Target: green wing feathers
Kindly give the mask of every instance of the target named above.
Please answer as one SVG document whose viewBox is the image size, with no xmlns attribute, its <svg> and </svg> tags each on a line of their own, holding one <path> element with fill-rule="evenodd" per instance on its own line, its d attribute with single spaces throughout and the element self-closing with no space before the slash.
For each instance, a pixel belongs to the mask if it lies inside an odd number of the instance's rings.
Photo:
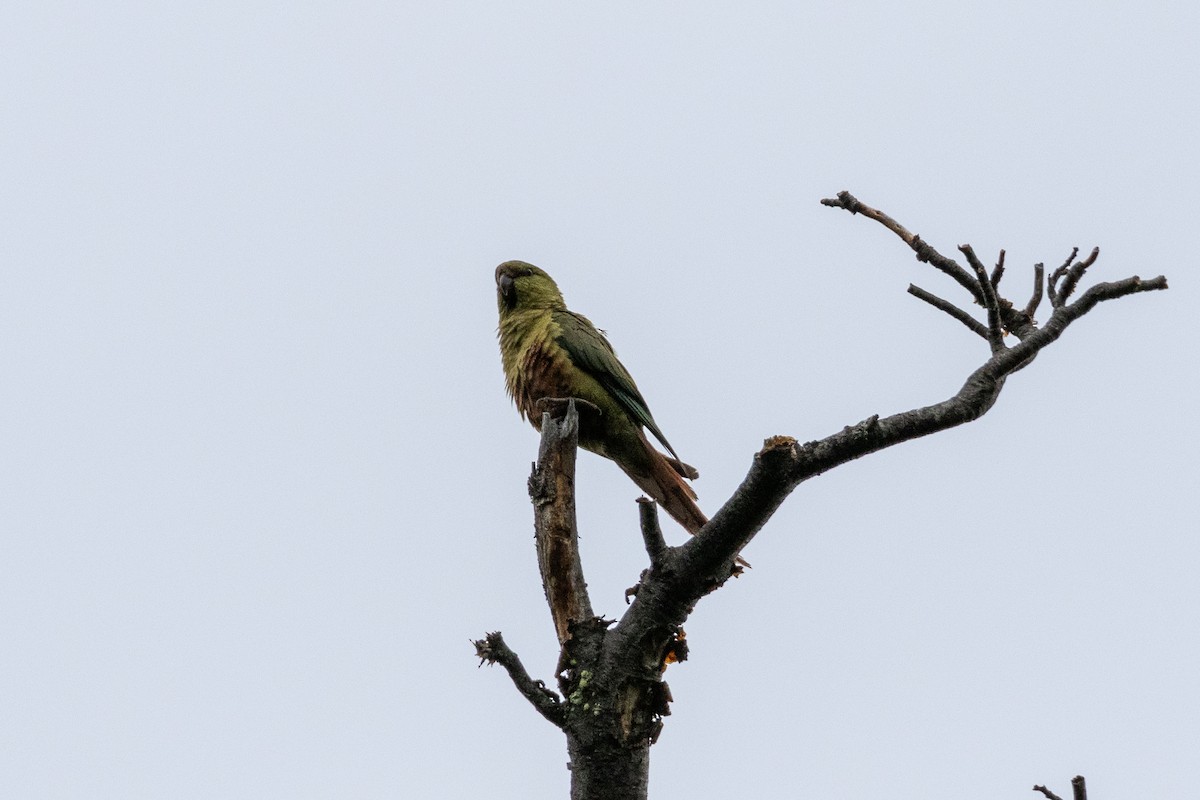
<svg viewBox="0 0 1200 800">
<path fill-rule="evenodd" d="M 629 372 L 621 363 L 607 339 L 587 318 L 568 310 L 554 281 L 544 271 L 526 262 L 510 261 L 497 266 L 496 273 L 500 347 L 508 391 L 524 416 L 540 429 L 541 411 L 537 402 L 543 398 L 581 398 L 597 409 L 599 413 L 580 413 L 579 445 L 614 461 L 645 492 L 685 528 L 695 534 L 708 520 L 695 502 L 696 494 L 685 480 L 698 477 L 697 470 L 681 462 L 652 417 L 649 407 Z M 644 431 L 649 431 L 671 455 L 664 455 L 652 445 Z"/>
<path fill-rule="evenodd" d="M 553 312 L 553 322 L 560 329 L 555 341 L 567 354 L 575 366 L 590 375 L 604 387 L 633 420 L 650 431 L 674 458 L 674 462 L 687 470 L 676 470 L 683 476 L 696 478 L 695 470 L 679 461 L 678 455 L 657 426 L 644 399 L 630 374 L 619 360 L 607 339 L 587 318 L 570 311 Z"/>
</svg>

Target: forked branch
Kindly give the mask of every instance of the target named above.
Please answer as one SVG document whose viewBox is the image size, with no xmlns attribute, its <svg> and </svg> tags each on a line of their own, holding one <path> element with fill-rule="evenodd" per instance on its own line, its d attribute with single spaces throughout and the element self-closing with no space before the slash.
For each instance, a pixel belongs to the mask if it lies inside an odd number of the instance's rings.
<svg viewBox="0 0 1200 800">
<path fill-rule="evenodd" d="M 1054 306 L 1050 318 L 1040 328 L 1033 317 L 1043 294 L 1043 270 L 1040 264 L 1034 267 L 1036 281 L 1033 296 L 1021 311 L 998 292 L 1003 260 L 990 275 L 968 244 L 960 247 L 974 275 L 888 215 L 859 201 L 846 191 L 821 203 L 874 219 L 907 243 L 920 261 L 930 263 L 959 283 L 986 310 L 987 324 L 978 322 L 965 310 L 914 286 L 908 291 L 958 320 L 988 341 L 991 357 L 971 373 L 956 395 L 935 404 L 881 418 L 876 416 L 818 441 L 802 444 L 787 436 L 768 439 L 740 488 L 700 533 L 677 550 L 693 574 L 687 591 L 691 603 L 699 598 L 694 593 L 723 580 L 724 564 L 747 544 L 795 487 L 805 480 L 870 453 L 977 419 L 993 406 L 1008 375 L 1028 364 L 1036 354 L 1059 338 L 1070 324 L 1100 303 L 1138 293 L 1167 289 L 1167 280 L 1162 275 L 1146 281 L 1137 276 L 1093 286 L 1072 302 L 1067 302 L 1085 271 L 1097 261 L 1098 249 L 1081 261 L 1076 261 L 1077 250 L 1051 277 L 1046 289 Z M 1019 341 L 1011 347 L 1003 342 L 1004 330 L 1015 335 Z"/>
<path fill-rule="evenodd" d="M 821 203 L 871 218 L 901 238 L 918 257 L 954 280 L 984 312 L 983 322 L 951 302 L 912 285 L 908 292 L 950 316 L 988 342 L 989 354 L 953 396 L 927 406 L 882 417 L 876 415 L 817 441 L 802 443 L 786 435 L 765 441 L 741 485 L 707 525 L 682 546 L 668 546 L 659 527 L 655 504 L 643 499 L 639 508 L 640 529 L 650 564 L 631 593 L 634 600 L 616 624 L 594 617 L 580 563 L 573 500 L 577 405 L 566 398 L 546 401 L 556 412 L 542 418 L 542 447 L 528 486 L 534 504 L 539 564 L 561 651 L 557 674 L 561 697 L 530 677 L 498 632 L 474 643 L 481 660 L 504 665 L 516 687 L 542 715 L 565 731 L 571 758 L 572 798 L 645 798 L 648 784 L 648 751 L 669 711 L 670 693 L 661 676 L 664 667 L 687 656 L 682 627 L 698 601 L 740 571 L 734 560 L 793 490 L 804 481 L 865 455 L 980 418 L 996 401 L 1009 375 L 1029 364 L 1039 352 L 1059 338 L 1070 324 L 1102 302 L 1168 287 L 1164 276 L 1143 280 L 1137 276 L 1093 286 L 1071 301 L 1085 272 L 1098 260 L 1098 249 L 1080 261 L 1077 250 L 1046 280 L 1043 264 L 1035 264 L 1033 294 L 1020 309 L 999 291 L 1006 268 L 1003 250 L 990 272 L 968 244 L 958 247 L 970 270 L 943 254 L 888 215 L 843 192 Z M 1033 319 L 1044 295 L 1053 309 L 1043 326 Z M 1082 777 L 1072 781 L 1076 800 L 1085 800 Z M 1044 787 L 1034 787 L 1050 800 L 1058 799 Z M 1010 347 L 1004 340 L 1008 333 L 1018 340 Z"/>
</svg>

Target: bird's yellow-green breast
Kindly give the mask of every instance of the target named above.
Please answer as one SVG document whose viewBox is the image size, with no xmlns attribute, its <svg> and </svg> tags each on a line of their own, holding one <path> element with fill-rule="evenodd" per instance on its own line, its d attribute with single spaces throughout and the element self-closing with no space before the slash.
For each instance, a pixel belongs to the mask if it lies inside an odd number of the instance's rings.
<svg viewBox="0 0 1200 800">
<path fill-rule="evenodd" d="M 697 532 L 708 520 L 694 502 L 695 494 L 683 478 L 697 478 L 695 469 L 681 462 L 657 426 L 641 393 L 603 334 L 587 318 L 568 309 L 555 282 L 544 271 L 526 262 L 510 261 L 498 266 L 495 273 L 499 316 L 498 334 L 507 389 L 524 417 L 540 430 L 542 411 L 537 402 L 545 398 L 580 398 L 595 408 L 579 410 L 579 445 L 614 461 L 645 491 L 691 532 Z M 671 459 L 654 449 L 642 430 L 647 428 L 671 454 Z"/>
<path fill-rule="evenodd" d="M 536 406 L 538 399 L 575 397 L 588 401 L 600 409 L 600 419 L 581 418 L 580 443 L 586 448 L 611 457 L 613 447 L 623 447 L 637 436 L 641 427 L 647 427 L 674 454 L 658 429 L 638 388 L 605 337 L 587 318 L 568 310 L 558 287 L 548 273 L 526 262 L 508 261 L 496 268 L 500 347 L 507 388 L 523 416 L 540 428 L 541 411 Z"/>
</svg>

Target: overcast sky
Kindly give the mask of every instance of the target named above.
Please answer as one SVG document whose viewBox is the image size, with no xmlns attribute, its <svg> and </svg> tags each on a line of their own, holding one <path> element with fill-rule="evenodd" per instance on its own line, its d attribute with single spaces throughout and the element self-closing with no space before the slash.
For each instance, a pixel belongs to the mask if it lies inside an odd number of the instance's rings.
<svg viewBox="0 0 1200 800">
<path fill-rule="evenodd" d="M 818 439 L 864 419 L 946 399 L 988 355 L 984 341 L 904 292 L 910 281 L 963 303 L 963 293 L 875 223 L 818 204 L 844 188 L 891 214 L 947 254 L 969 241 L 988 262 L 1007 247 L 1009 295 L 1024 302 L 1035 261 L 1057 266 L 1074 246 L 1102 249 L 1089 281 L 1168 274 L 1172 289 L 1100 306 L 1016 377 L 983 420 L 846 465 L 800 487 L 746 551 L 754 571 L 702 602 L 687 626 L 692 659 L 668 670 L 674 710 L 652 755 L 651 796 L 1029 799 L 1035 782 L 1065 794 L 1081 772 L 1096 798 L 1181 797 L 1193 792 L 1200 741 L 1200 579 L 1195 262 L 1200 12 L 1194 4 L 735 3 L 6 3 L 0 18 L 0 793 L 13 798 L 566 797 L 565 743 L 495 669 L 478 669 L 469 640 L 499 629 L 535 676 L 552 682 L 556 647 L 536 568 L 525 482 L 538 440 L 505 397 L 495 338 L 494 265 L 518 257 L 548 269 L 571 305 L 605 329 L 682 458 L 700 468 L 700 505 L 711 514 L 731 494 L 766 436 Z M 644 563 L 632 483 L 611 463 L 583 453 L 578 480 L 584 562 L 596 610 L 615 618 Z"/>
</svg>

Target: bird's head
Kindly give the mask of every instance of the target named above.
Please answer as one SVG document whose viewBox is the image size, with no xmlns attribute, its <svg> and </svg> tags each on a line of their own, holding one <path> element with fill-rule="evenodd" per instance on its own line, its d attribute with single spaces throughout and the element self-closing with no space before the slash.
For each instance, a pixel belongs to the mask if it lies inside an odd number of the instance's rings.
<svg viewBox="0 0 1200 800">
<path fill-rule="evenodd" d="M 554 281 L 547 273 L 537 267 L 522 261 L 508 261 L 497 266 L 495 274 L 498 306 L 501 316 L 514 311 L 541 310 L 565 310 L 565 304 L 561 293 Z"/>
</svg>

